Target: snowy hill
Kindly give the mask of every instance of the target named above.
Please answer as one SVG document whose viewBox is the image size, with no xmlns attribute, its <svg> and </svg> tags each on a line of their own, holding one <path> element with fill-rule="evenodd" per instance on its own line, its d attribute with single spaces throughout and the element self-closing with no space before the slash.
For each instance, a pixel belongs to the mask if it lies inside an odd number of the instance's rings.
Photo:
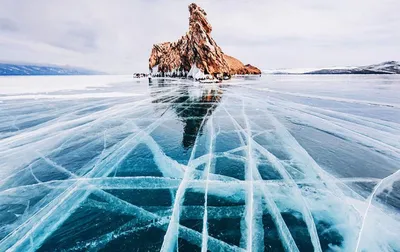
<svg viewBox="0 0 400 252">
<path fill-rule="evenodd" d="M 364 68 L 368 70 L 378 71 L 384 73 L 400 74 L 400 62 L 394 61 L 390 61 L 379 64 L 373 65 L 371 65 Z"/>
<path fill-rule="evenodd" d="M 20 64 L 0 63 L 0 76 L 26 75 L 87 75 L 100 74 L 100 72 L 79 68 L 70 67 L 52 66 L 39 65 L 29 64 Z"/>
<path fill-rule="evenodd" d="M 357 67 L 338 67 L 319 69 L 289 69 L 271 70 L 267 70 L 263 73 L 270 74 L 400 74 L 400 62 L 394 61 L 384 62 L 379 64 Z"/>
</svg>

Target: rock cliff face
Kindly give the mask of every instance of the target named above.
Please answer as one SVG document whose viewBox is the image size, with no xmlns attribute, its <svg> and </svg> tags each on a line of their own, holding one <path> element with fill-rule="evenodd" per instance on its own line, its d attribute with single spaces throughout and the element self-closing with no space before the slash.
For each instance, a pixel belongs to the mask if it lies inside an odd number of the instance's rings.
<svg viewBox="0 0 400 252">
<path fill-rule="evenodd" d="M 224 55 L 224 57 L 227 62 L 230 69 L 230 74 L 235 75 L 244 75 L 248 74 L 253 75 L 260 75 L 261 73 L 260 69 L 259 69 L 256 67 L 249 64 L 245 65 L 242 62 L 235 58 L 227 55 Z"/>
<path fill-rule="evenodd" d="M 180 77 L 192 77 L 196 79 L 200 79 L 208 77 L 220 78 L 229 77 L 234 74 L 262 74 L 259 69 L 250 65 L 245 65 L 238 60 L 230 56 L 224 54 L 220 48 L 211 36 L 212 27 L 206 17 L 207 15 L 205 11 L 194 3 L 189 5 L 190 18 L 189 16 L 189 31 L 176 42 L 171 43 L 167 42 L 154 45 L 152 49 L 149 61 L 149 68 L 152 75 Z"/>
</svg>

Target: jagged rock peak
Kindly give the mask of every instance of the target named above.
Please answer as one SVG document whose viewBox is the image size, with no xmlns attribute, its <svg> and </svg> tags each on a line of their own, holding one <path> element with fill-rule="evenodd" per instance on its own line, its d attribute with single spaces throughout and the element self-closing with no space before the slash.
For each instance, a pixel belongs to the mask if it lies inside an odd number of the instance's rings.
<svg viewBox="0 0 400 252">
<path fill-rule="evenodd" d="M 246 66 L 238 60 L 232 57 L 225 55 L 211 36 L 212 26 L 208 21 L 206 12 L 196 4 L 193 3 L 189 5 L 189 32 L 176 42 L 166 42 L 154 45 L 149 60 L 149 68 L 152 74 L 158 76 L 187 77 L 192 77 L 196 79 L 209 78 L 215 78 L 222 79 L 223 77 L 228 78 L 233 74 L 262 74 L 258 68 Z"/>
<path fill-rule="evenodd" d="M 197 30 L 198 26 L 202 27 L 207 34 L 210 34 L 212 30 L 212 26 L 211 25 L 208 21 L 206 17 L 207 15 L 205 11 L 195 3 L 193 3 L 189 5 L 189 11 L 190 15 L 189 20 L 189 33 Z"/>
</svg>

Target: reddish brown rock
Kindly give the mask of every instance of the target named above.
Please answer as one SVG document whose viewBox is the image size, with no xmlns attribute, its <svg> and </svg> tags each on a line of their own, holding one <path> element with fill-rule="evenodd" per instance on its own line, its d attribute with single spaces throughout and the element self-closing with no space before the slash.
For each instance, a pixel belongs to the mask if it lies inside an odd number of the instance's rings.
<svg viewBox="0 0 400 252">
<path fill-rule="evenodd" d="M 189 32 L 176 42 L 172 43 L 168 42 L 157 44 L 153 46 L 149 62 L 149 67 L 153 75 L 170 76 L 191 76 L 195 78 L 200 78 L 204 77 L 202 73 L 210 75 L 214 77 L 222 78 L 222 76 L 230 76 L 234 74 L 262 74 L 259 69 L 250 65 L 245 65 L 238 60 L 230 56 L 224 54 L 211 36 L 212 28 L 206 17 L 207 15 L 205 11 L 194 3 L 189 5 L 190 18 L 189 16 Z"/>
<path fill-rule="evenodd" d="M 245 65 L 242 62 L 235 58 L 228 55 L 224 55 L 224 57 L 227 62 L 230 69 L 230 74 L 233 75 L 259 75 L 261 74 L 261 70 L 256 67 L 249 64 Z"/>
</svg>

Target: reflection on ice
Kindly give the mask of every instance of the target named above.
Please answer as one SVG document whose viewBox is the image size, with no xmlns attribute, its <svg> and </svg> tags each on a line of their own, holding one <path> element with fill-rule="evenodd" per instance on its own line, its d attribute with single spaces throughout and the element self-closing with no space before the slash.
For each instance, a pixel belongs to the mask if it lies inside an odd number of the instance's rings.
<svg viewBox="0 0 400 252">
<path fill-rule="evenodd" d="M 224 86 L 195 84 L 184 80 L 154 79 L 150 86 L 143 82 L 123 82 L 91 90 L 79 91 L 85 99 L 77 99 L 77 95 L 62 99 L 65 89 L 48 94 L 34 91 L 47 99 L 30 100 L 31 94 L 3 94 L 0 113 L 0 231 L 0 251 L 81 251 L 92 250 L 119 251 L 271 251 L 400 251 L 400 229 L 400 124 L 395 120 L 400 114 L 397 106 L 385 106 L 381 104 L 396 104 L 387 93 L 388 101 L 369 101 L 364 97 L 343 97 L 327 87 L 322 95 L 312 88 L 313 81 L 329 81 L 341 86 L 340 78 L 323 80 L 309 76 L 311 94 L 296 86 L 292 76 L 279 79 L 233 80 Z M 115 92 L 141 95 L 113 96 Z M 394 90 L 399 88 L 393 79 Z M 281 88 L 279 81 L 287 83 Z M 354 78 L 355 85 L 362 85 Z M 107 95 L 91 95 L 100 92 Z"/>
</svg>

